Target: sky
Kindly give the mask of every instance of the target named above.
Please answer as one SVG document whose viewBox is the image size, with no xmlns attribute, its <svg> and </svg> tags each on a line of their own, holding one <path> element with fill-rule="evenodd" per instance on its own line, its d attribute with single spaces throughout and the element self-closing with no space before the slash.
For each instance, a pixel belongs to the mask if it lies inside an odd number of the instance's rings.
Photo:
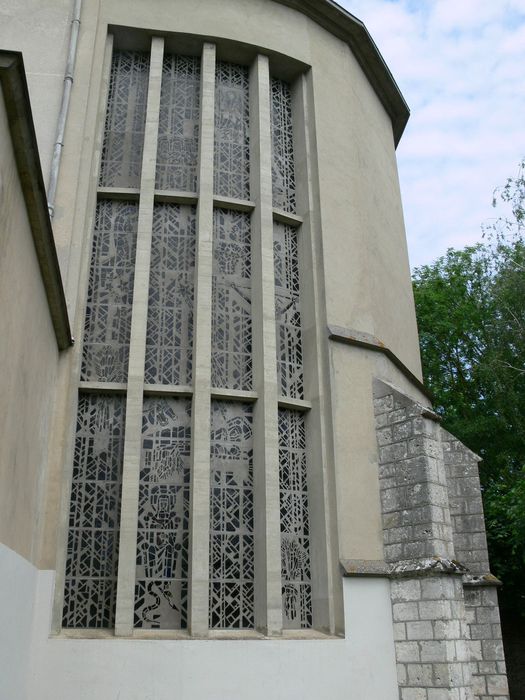
<svg viewBox="0 0 525 700">
<path fill-rule="evenodd" d="M 395 78 L 411 110 L 411 116 L 397 150 L 398 163 L 411 267 L 427 264 L 444 254 L 449 247 L 459 248 L 482 240 L 481 223 L 488 223 L 500 214 L 500 208 L 494 209 L 491 204 L 495 188 L 504 184 L 507 178 L 517 175 L 519 161 L 525 157 L 525 0 L 338 0 L 339 4 L 364 22 Z"/>
</svg>

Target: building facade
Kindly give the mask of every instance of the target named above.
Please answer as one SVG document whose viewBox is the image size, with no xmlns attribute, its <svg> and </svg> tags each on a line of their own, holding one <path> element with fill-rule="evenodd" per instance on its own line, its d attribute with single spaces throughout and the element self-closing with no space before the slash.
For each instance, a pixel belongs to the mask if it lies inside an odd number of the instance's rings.
<svg viewBox="0 0 525 700">
<path fill-rule="evenodd" d="M 394 150 L 410 113 L 364 24 L 330 1 L 214 0 L 75 0 L 0 4 L 1 149 L 2 294 L 1 375 L 0 556 L 5 698 L 221 698 L 240 693 L 249 698 L 360 697 L 423 700 L 508 698 L 494 578 L 489 571 L 476 456 L 440 427 L 423 382 Z"/>
</svg>

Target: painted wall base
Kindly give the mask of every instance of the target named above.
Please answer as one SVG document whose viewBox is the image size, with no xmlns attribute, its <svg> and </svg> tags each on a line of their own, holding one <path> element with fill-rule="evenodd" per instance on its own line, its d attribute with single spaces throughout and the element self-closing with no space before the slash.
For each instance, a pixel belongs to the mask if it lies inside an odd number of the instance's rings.
<svg viewBox="0 0 525 700">
<path fill-rule="evenodd" d="M 345 639 L 313 640 L 210 640 L 204 641 L 164 640 L 78 639 L 54 638 L 49 637 L 54 579 L 54 571 L 38 571 L 13 552 L 0 545 L 0 568 L 10 573 L 9 577 L 2 576 L 0 604 L 0 646 L 1 700 L 213 700 L 240 697 L 246 700 L 306 700 L 323 697 L 333 700 L 397 700 L 398 696 L 390 597 L 390 581 L 381 579 L 344 579 L 344 598 L 347 635 Z"/>
</svg>

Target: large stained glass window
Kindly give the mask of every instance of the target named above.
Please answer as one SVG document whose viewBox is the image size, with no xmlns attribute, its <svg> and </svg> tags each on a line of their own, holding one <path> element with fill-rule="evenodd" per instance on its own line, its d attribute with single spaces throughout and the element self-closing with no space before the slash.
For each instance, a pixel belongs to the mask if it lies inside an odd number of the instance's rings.
<svg viewBox="0 0 525 700">
<path fill-rule="evenodd" d="M 300 272 L 301 221 L 297 211 L 293 138 L 292 90 L 286 82 L 270 77 L 268 60 L 260 55 L 252 68 L 210 58 L 210 43 L 199 58 L 164 52 L 164 40 L 154 37 L 150 54 L 115 49 L 108 71 L 109 85 L 84 323 L 64 591 L 63 620 L 64 627 L 118 628 L 123 615 L 130 617 L 118 634 L 140 635 L 142 630 L 187 630 L 193 635 L 194 615 L 201 614 L 201 630 L 265 630 L 264 585 L 258 587 L 254 571 L 273 576 L 273 592 L 282 594 L 282 629 L 311 628 L 313 617 L 311 542 L 309 507 L 306 411 Z M 273 530 L 273 546 L 261 546 L 260 537 Z M 255 105 L 264 105 L 264 120 L 250 112 Z M 199 551 L 192 544 L 200 527 Z M 190 578 L 196 560 L 200 577 Z M 258 79 L 252 86 L 249 77 L 255 69 Z M 143 163 L 144 140 L 150 145 Z"/>
</svg>

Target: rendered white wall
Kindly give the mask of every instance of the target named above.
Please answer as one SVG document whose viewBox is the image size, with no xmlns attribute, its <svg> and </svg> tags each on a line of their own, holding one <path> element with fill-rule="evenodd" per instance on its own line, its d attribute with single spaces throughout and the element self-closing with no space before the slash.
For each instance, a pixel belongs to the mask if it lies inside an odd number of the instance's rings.
<svg viewBox="0 0 525 700">
<path fill-rule="evenodd" d="M 27 690 L 29 673 L 35 592 L 39 573 L 28 561 L 4 545 L 0 545 L 0 700 L 27 700 Z"/>
<path fill-rule="evenodd" d="M 35 605 L 35 621 L 28 700 L 174 700 L 223 700 L 241 697 L 245 700 L 305 700 L 321 698 L 336 700 L 397 700 L 398 696 L 388 581 L 377 579 L 344 579 L 344 585 L 347 638 L 341 639 L 287 641 L 269 640 L 202 641 L 166 640 L 85 639 L 49 638 L 53 572 L 39 572 L 39 583 Z M 1 700 L 26 700 L 22 694 L 3 696 Z M 0 605 L 9 605 L 9 599 L 2 597 Z"/>
</svg>

